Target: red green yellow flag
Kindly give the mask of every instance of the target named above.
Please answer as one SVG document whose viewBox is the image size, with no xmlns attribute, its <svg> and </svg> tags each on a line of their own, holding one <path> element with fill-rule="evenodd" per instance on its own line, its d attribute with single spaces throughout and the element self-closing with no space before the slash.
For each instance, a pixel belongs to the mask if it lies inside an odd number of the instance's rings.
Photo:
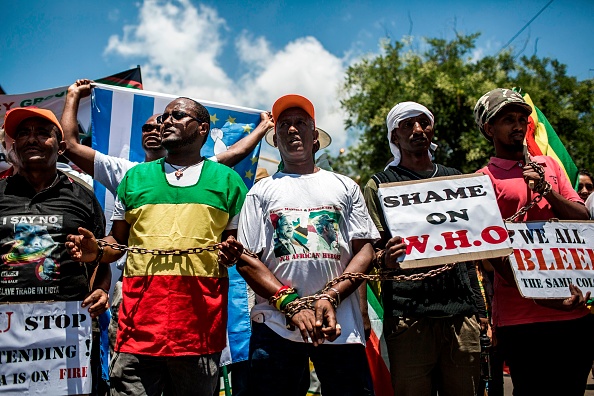
<svg viewBox="0 0 594 396">
<path fill-rule="evenodd" d="M 528 129 L 526 136 L 526 142 L 530 155 L 545 155 L 554 158 L 559 164 L 564 171 L 574 188 L 577 188 L 578 178 L 578 169 L 557 134 L 544 115 L 534 104 L 528 94 L 524 94 L 524 100 L 532 106 L 533 111 L 529 118 Z"/>
<path fill-rule="evenodd" d="M 368 311 L 371 324 L 371 334 L 366 344 L 366 354 L 370 369 L 374 391 L 376 396 L 392 396 L 393 394 L 386 342 L 383 333 L 383 326 L 384 312 L 380 295 L 379 284 L 375 282 L 367 282 L 367 291 Z"/>
</svg>

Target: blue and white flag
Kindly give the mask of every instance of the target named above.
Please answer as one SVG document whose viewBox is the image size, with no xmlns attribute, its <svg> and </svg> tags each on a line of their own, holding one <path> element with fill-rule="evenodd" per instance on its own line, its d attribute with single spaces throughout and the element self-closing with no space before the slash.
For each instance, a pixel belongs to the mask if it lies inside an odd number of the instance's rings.
<svg viewBox="0 0 594 396">
<path fill-rule="evenodd" d="M 93 90 L 91 120 L 93 148 L 101 153 L 127 159 L 134 162 L 143 162 L 145 157 L 141 142 L 142 134 L 141 127 L 151 115 L 164 112 L 166 106 L 178 96 L 100 84 L 96 84 Z M 224 151 L 231 145 L 249 134 L 259 124 L 261 110 L 252 109 L 196 99 L 209 110 L 212 128 L 200 153 L 205 157 L 210 157 Z M 228 314 L 228 347 L 222 354 L 221 365 L 247 360 L 248 356 L 249 339 L 251 332 L 248 304 L 247 284 L 233 267 L 229 272 L 230 284 Z M 233 168 L 240 175 L 248 188 L 253 185 L 260 151 L 260 142 L 252 153 Z M 99 183 L 95 183 L 95 192 L 99 201 L 107 212 L 113 207 L 114 196 Z"/>
</svg>

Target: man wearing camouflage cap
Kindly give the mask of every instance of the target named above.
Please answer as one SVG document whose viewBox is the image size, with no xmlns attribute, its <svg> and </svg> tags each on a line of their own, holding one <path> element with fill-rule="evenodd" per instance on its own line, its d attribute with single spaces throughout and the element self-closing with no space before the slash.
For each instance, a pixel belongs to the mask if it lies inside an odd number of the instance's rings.
<svg viewBox="0 0 594 396">
<path fill-rule="evenodd" d="M 514 387 L 514 395 L 583 395 L 594 352 L 594 318 L 585 307 L 583 297 L 577 288 L 569 286 L 573 296 L 565 300 L 543 300 L 522 298 L 517 287 L 508 261 L 491 260 L 495 270 L 493 309 L 493 322 L 497 337 L 497 345 L 509 367 Z M 539 195 L 545 197 L 517 220 L 523 221 L 557 219 L 569 220 L 588 220 L 588 213 L 577 193 L 573 189 L 568 179 L 555 160 L 546 156 L 525 157 L 524 142 L 531 108 L 518 93 L 508 89 L 497 88 L 480 97 L 474 109 L 475 120 L 482 134 L 493 143 L 495 154 L 487 166 L 478 171 L 491 177 L 502 218 L 507 219 Z M 542 377 L 542 368 L 554 368 L 554 374 Z"/>
</svg>

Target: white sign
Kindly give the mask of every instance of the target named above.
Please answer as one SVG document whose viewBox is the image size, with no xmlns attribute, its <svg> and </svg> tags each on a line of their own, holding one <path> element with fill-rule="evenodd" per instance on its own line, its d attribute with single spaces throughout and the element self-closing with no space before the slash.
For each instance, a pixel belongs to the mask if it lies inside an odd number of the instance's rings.
<svg viewBox="0 0 594 396">
<path fill-rule="evenodd" d="M 402 182 L 380 184 L 378 193 L 386 221 L 392 235 L 404 237 L 407 247 L 406 255 L 402 259 L 401 268 L 423 267 L 486 258 L 507 256 L 513 251 L 496 200 L 489 176 L 474 174 Z"/>
<path fill-rule="evenodd" d="M 577 285 L 585 295 L 587 291 L 594 292 L 594 222 L 529 222 L 527 223 L 507 223 L 506 225 L 511 234 L 513 253 L 510 257 L 511 264 L 521 295 L 528 298 L 566 298 L 570 296 L 569 283 Z"/>
<path fill-rule="evenodd" d="M 16 395 L 42 393 L 47 396 L 60 395 L 87 394 L 91 392 L 91 370 L 90 365 L 91 343 L 91 319 L 87 310 L 80 307 L 81 302 L 67 302 L 15 303 L 0 305 L 0 395 Z"/>
<path fill-rule="evenodd" d="M 64 86 L 46 90 L 22 94 L 8 95 L 0 95 L 0 125 L 4 124 L 4 117 L 7 111 L 19 107 L 35 106 L 53 111 L 57 118 L 60 119 L 63 112 L 68 86 Z M 91 110 L 91 101 L 89 96 L 81 99 L 79 107 L 78 116 L 79 121 L 86 130 L 90 124 Z"/>
</svg>

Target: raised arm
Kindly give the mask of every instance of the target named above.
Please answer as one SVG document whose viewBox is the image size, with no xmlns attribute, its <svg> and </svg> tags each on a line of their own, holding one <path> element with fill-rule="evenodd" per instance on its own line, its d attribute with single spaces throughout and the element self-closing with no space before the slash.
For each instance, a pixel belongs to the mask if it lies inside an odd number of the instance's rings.
<svg viewBox="0 0 594 396">
<path fill-rule="evenodd" d="M 269 129 L 275 127 L 270 113 L 262 112 L 260 115 L 261 119 L 260 124 L 247 136 L 241 139 L 232 145 L 224 152 L 216 155 L 218 162 L 230 167 L 234 166 L 242 160 L 250 153 L 253 151 L 257 144 L 261 141 L 265 134 Z"/>
<path fill-rule="evenodd" d="M 95 150 L 80 143 L 79 138 L 79 133 L 77 116 L 79 105 L 81 99 L 90 95 L 91 91 L 91 80 L 82 79 L 77 81 L 68 88 L 64 109 L 60 123 L 64 132 L 64 140 L 66 143 L 66 150 L 65 155 L 86 173 L 93 177 L 94 175 L 94 164 Z"/>
</svg>

